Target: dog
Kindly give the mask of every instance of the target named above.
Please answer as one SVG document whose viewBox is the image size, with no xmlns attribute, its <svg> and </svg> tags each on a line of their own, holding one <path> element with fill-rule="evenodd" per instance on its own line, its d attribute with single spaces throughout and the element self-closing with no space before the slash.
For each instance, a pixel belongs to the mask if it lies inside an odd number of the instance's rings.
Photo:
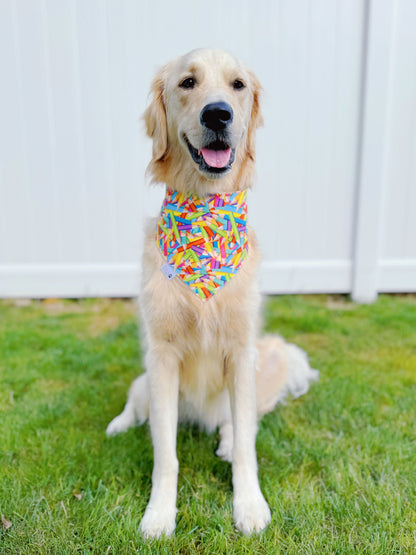
<svg viewBox="0 0 416 555">
<path fill-rule="evenodd" d="M 304 351 L 276 336 L 259 337 L 260 296 L 256 276 L 260 258 L 256 236 L 246 223 L 246 191 L 253 185 L 255 168 L 255 133 L 263 121 L 260 106 L 261 85 L 255 74 L 231 55 L 220 50 L 197 49 L 165 65 L 154 78 L 151 89 L 151 102 L 144 115 L 147 134 L 153 141 L 152 158 L 147 170 L 153 182 L 165 184 L 166 194 L 160 217 L 147 226 L 143 257 L 140 302 L 146 346 L 145 373 L 133 382 L 124 411 L 108 425 L 107 435 L 117 434 L 138 423 L 150 422 L 154 453 L 151 496 L 140 525 L 145 538 L 172 534 L 175 528 L 178 468 L 176 437 L 178 421 L 198 422 L 210 432 L 219 427 L 220 440 L 217 455 L 232 463 L 233 515 L 237 529 L 248 535 L 263 530 L 271 520 L 270 510 L 259 486 L 255 446 L 258 419 L 271 410 L 290 393 L 295 396 L 303 394 L 319 374 L 310 367 Z"/>
</svg>

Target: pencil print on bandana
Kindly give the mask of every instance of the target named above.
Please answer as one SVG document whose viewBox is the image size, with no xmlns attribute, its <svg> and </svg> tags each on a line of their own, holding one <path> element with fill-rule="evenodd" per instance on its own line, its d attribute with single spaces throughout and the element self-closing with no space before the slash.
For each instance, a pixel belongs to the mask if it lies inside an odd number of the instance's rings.
<svg viewBox="0 0 416 555">
<path fill-rule="evenodd" d="M 181 193 L 168 189 L 166 193 L 157 227 L 157 241 L 160 249 L 175 275 L 185 282 L 201 299 L 208 300 L 230 280 L 235 276 L 248 253 L 246 191 L 214 194 L 203 197 Z"/>
</svg>

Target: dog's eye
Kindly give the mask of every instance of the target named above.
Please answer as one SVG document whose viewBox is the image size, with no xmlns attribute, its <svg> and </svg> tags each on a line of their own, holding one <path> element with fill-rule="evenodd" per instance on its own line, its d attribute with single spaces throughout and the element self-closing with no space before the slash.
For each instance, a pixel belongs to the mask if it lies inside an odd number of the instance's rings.
<svg viewBox="0 0 416 555">
<path fill-rule="evenodd" d="M 185 79 L 179 84 L 179 87 L 186 89 L 192 89 L 196 85 L 196 81 L 194 78 L 190 77 L 189 77 Z"/>
<path fill-rule="evenodd" d="M 232 85 L 235 90 L 237 90 L 245 88 L 245 84 L 241 81 L 242 80 L 236 79 L 233 83 Z"/>
</svg>

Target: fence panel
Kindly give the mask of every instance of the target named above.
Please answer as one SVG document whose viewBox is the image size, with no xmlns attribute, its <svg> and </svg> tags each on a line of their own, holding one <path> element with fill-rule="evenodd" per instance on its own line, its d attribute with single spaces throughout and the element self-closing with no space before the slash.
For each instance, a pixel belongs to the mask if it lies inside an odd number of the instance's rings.
<svg viewBox="0 0 416 555">
<path fill-rule="evenodd" d="M 258 134 L 258 180 L 250 198 L 250 220 L 257 231 L 264 257 L 260 281 L 265 293 L 350 292 L 359 300 L 371 300 L 380 291 L 416 291 L 416 118 L 416 63 L 415 4 L 410 0 L 349 1 L 305 0 L 212 1 L 208 11 L 203 4 L 186 0 L 150 2 L 98 0 L 4 0 L 0 4 L 0 66 L 4 76 L 0 96 L 0 296 L 130 296 L 138 293 L 142 231 L 146 216 L 158 213 L 163 190 L 145 187 L 144 174 L 151 148 L 138 117 L 145 107 L 149 83 L 156 69 L 168 60 L 200 45 L 229 49 L 255 70 L 264 86 L 263 107 L 266 125 Z"/>
</svg>

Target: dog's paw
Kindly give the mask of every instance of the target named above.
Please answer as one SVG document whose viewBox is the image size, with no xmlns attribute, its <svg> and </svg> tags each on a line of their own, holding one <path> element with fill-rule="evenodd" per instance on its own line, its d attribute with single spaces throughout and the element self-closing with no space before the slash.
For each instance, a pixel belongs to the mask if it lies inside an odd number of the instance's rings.
<svg viewBox="0 0 416 555">
<path fill-rule="evenodd" d="M 155 508 L 148 506 L 140 524 L 140 530 L 144 537 L 149 539 L 152 538 L 159 538 L 162 536 L 169 536 L 173 534 L 176 526 L 176 508 L 171 509 L 164 507 L 160 510 L 156 510 Z"/>
<path fill-rule="evenodd" d="M 234 504 L 233 511 L 235 523 L 237 528 L 246 535 L 249 535 L 255 532 L 259 532 L 265 528 L 271 521 L 271 515 L 269 507 L 260 491 L 254 496 L 240 496 L 234 500 Z"/>
<path fill-rule="evenodd" d="M 232 462 L 233 448 L 233 428 L 231 422 L 226 422 L 220 426 L 220 440 L 219 445 L 216 452 L 216 455 L 226 462 Z"/>
<path fill-rule="evenodd" d="M 226 462 L 232 462 L 233 442 L 226 441 L 225 439 L 222 439 L 216 451 L 216 455 Z"/>
<path fill-rule="evenodd" d="M 129 428 L 133 426 L 135 422 L 133 417 L 130 414 L 123 412 L 112 420 L 109 424 L 106 430 L 106 436 L 113 436 L 128 430 Z"/>
</svg>

